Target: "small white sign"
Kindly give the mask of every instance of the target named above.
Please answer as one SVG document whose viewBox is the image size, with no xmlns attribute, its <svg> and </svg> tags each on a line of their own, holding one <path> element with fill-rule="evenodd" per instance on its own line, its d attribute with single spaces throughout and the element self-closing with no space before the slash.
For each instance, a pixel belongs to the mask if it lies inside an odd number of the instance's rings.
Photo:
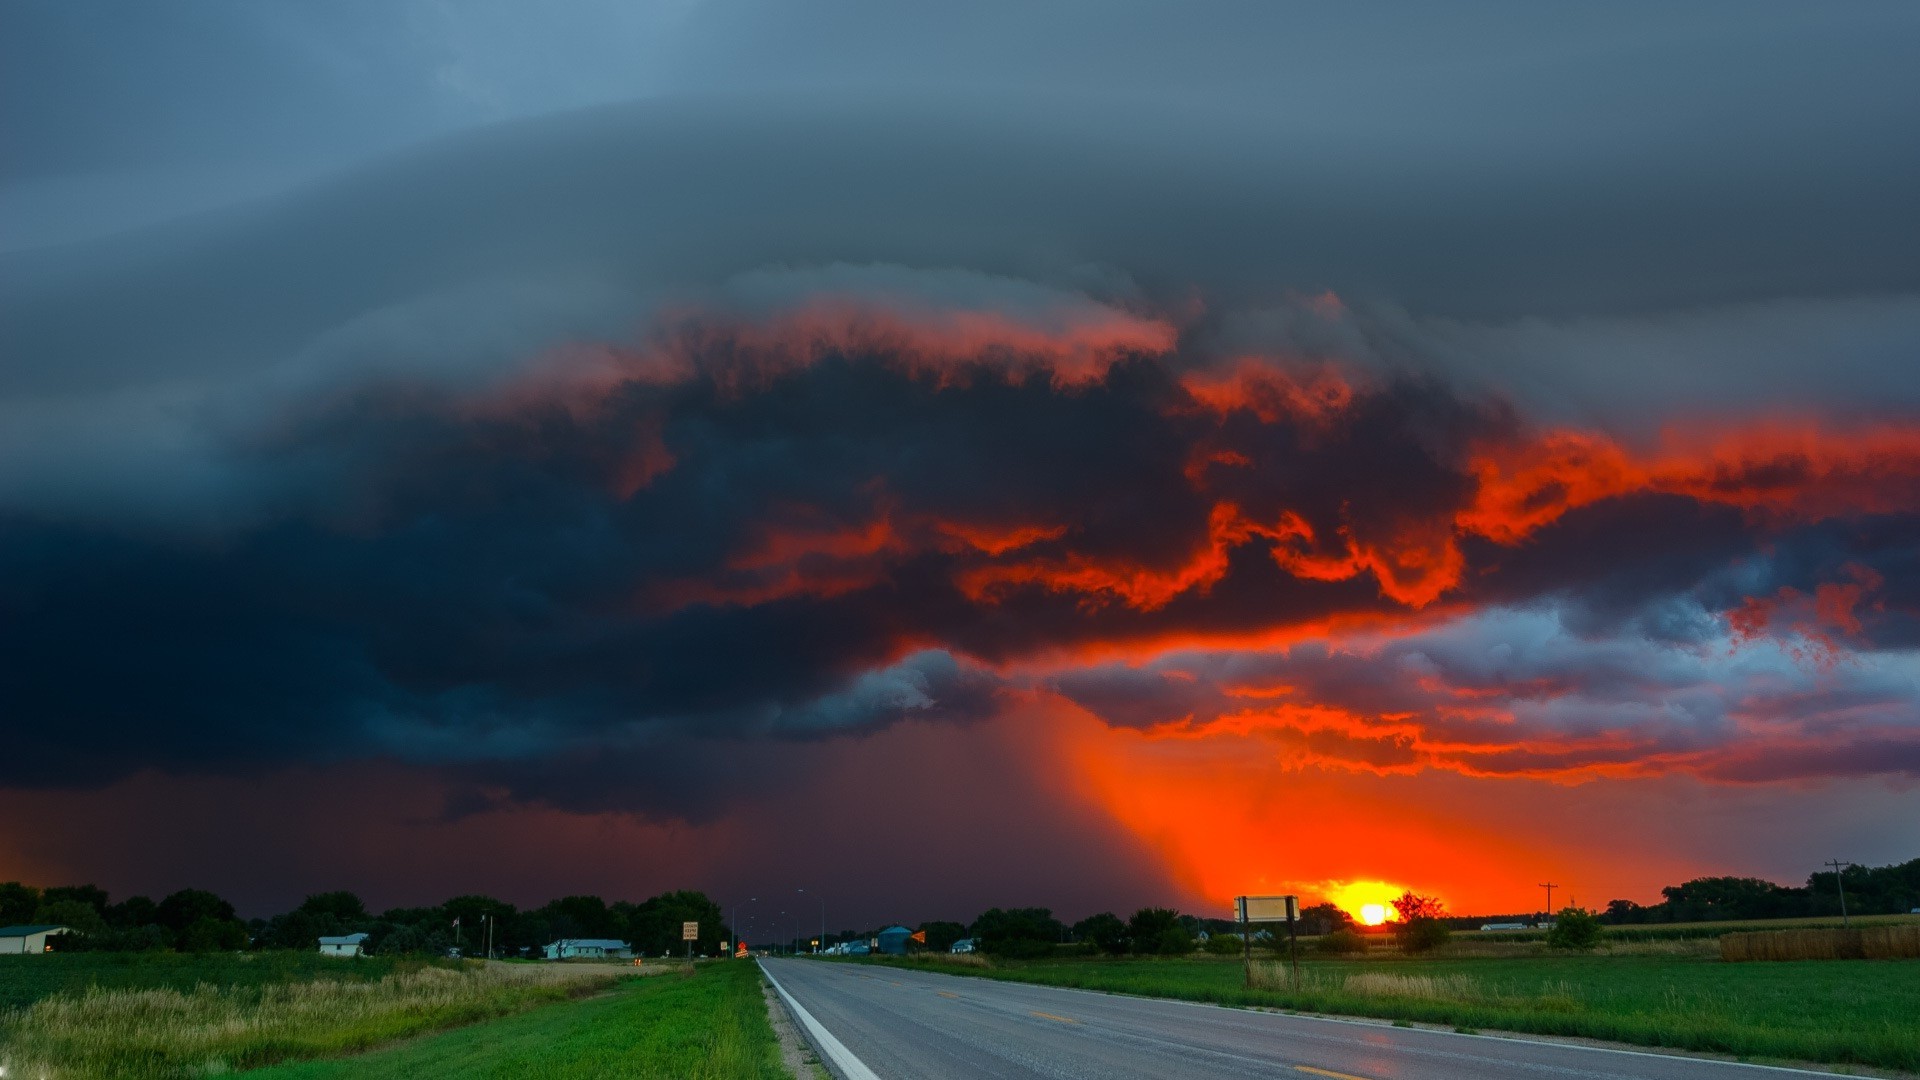
<svg viewBox="0 0 1920 1080">
<path fill-rule="evenodd" d="M 1236 916 L 1243 922 L 1282 922 L 1298 919 L 1298 898 L 1294 895 L 1276 896 L 1254 896 L 1236 898 Z"/>
</svg>

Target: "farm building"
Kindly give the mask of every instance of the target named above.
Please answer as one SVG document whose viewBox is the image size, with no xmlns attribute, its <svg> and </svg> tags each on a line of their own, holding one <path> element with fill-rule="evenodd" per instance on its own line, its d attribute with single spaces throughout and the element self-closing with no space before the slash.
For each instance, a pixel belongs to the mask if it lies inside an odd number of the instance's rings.
<svg viewBox="0 0 1920 1080">
<path fill-rule="evenodd" d="M 365 955 L 365 943 L 370 936 L 364 932 L 341 936 L 319 936 L 319 950 L 322 955 L 335 956 L 358 956 Z"/>
<path fill-rule="evenodd" d="M 0 954 L 37 954 L 52 951 L 49 939 L 54 936 L 70 932 L 68 927 L 55 924 L 0 926 Z"/>
<path fill-rule="evenodd" d="M 896 925 L 880 931 L 877 936 L 877 951 L 884 954 L 903 955 L 907 950 L 907 944 L 913 933 L 909 928 Z"/>
<path fill-rule="evenodd" d="M 962 938 L 954 942 L 950 948 L 950 952 L 956 954 L 975 953 L 977 944 L 975 938 Z"/>
<path fill-rule="evenodd" d="M 627 942 L 615 939 L 563 939 L 545 946 L 545 959 L 553 960 L 577 958 L 604 958 L 629 959 L 633 955 Z"/>
</svg>

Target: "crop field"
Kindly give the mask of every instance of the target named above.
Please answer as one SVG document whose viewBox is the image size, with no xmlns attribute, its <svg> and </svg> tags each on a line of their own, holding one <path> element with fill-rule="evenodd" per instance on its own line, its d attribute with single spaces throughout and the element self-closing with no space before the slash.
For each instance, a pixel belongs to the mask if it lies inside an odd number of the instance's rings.
<svg viewBox="0 0 1920 1080">
<path fill-rule="evenodd" d="M 1843 926 L 1842 918 L 1832 916 L 1779 919 L 1609 925 L 1607 929 L 1608 939 L 1616 941 L 1654 941 L 1684 939 L 1712 939 L 1728 933 L 1789 929 L 1837 929 Z M 1540 941 L 1545 939 L 1545 930 L 1497 931 L 1462 930 L 1454 932 L 1456 939 L 1487 941 Z M 1846 924 L 1855 927 L 1898 925 L 1920 925 L 1920 916 L 1907 914 L 1853 916 Z"/>
<path fill-rule="evenodd" d="M 1728 964 L 1711 955 L 1554 955 L 1542 954 L 1426 958 L 1302 959 L 1299 986 L 1290 986 L 1285 966 L 1264 958 L 1258 962 L 1256 989 L 1246 988 L 1238 958 L 1108 958 L 997 961 L 987 969 L 937 965 L 936 971 L 1139 995 L 1547 1035 L 1590 1037 L 1648 1046 L 1722 1053 L 1745 1059 L 1853 1064 L 1920 1071 L 1920 962 L 1853 960 Z"/>
<path fill-rule="evenodd" d="M 681 1080 L 785 1080 L 786 1076 L 761 995 L 758 966 L 745 962 L 699 964 L 692 974 L 623 982 L 611 993 L 568 1004 L 550 1006 L 351 1057 L 284 1065 L 245 1074 L 252 1080 L 407 1080 L 418 1077 L 578 1080 L 611 1076 Z"/>
<path fill-rule="evenodd" d="M 14 993 L 30 1002 L 0 1013 L 0 1063 L 12 1075 L 50 1074 L 110 1078 L 159 1078 L 209 1075 L 294 1059 L 352 1052 L 410 1036 L 504 1016 L 601 991 L 635 972 L 624 967 L 490 963 L 374 963 L 271 956 L 182 956 L 148 953 L 114 957 L 81 956 L 87 962 L 13 973 L 20 985 Z M 30 957 L 28 965 L 56 958 Z"/>
<path fill-rule="evenodd" d="M 81 994 L 90 989 L 169 989 L 188 993 L 202 984 L 222 989 L 311 980 L 319 976 L 342 981 L 373 981 L 395 973 L 433 965 L 457 968 L 458 961 L 431 961 L 385 957 L 329 958 L 314 952 L 280 952 L 179 954 L 168 952 L 111 953 L 56 953 L 33 956 L 0 955 L 0 1011 L 24 1007 L 54 993 Z"/>
</svg>

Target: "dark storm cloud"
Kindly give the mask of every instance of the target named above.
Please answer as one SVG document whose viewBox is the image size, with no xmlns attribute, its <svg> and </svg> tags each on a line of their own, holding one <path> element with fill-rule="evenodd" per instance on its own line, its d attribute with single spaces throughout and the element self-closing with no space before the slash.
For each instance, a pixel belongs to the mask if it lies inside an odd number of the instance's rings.
<svg viewBox="0 0 1920 1080">
<path fill-rule="evenodd" d="M 1465 400 L 1429 381 L 1354 384 L 1240 369 L 1229 382 L 1201 359 L 1120 351 L 1072 379 L 1060 359 L 969 338 L 957 360 L 927 353 L 944 339 L 854 318 L 880 345 L 819 348 L 811 334 L 839 332 L 805 314 L 789 324 L 695 320 L 642 351 L 569 361 L 467 394 L 427 381 L 364 382 L 261 419 L 220 450 L 236 471 L 275 478 L 268 502 L 216 529 L 13 511 L 0 521 L 7 713 L 30 718 L 8 780 L 63 783 L 154 767 L 205 768 L 376 755 L 465 762 L 520 793 L 588 803 L 654 747 L 758 736 L 797 738 L 872 730 L 907 718 L 976 719 L 996 709 L 1006 680 L 982 667 L 1067 650 L 1264 633 L 1338 617 L 1395 620 L 1427 605 L 1513 604 L 1554 597 L 1583 612 L 1631 611 L 1694 592 L 1768 547 L 1771 567 L 1699 611 L 1710 620 L 1747 597 L 1816 588 L 1837 567 L 1908 558 L 1895 530 L 1770 527 L 1704 496 L 1630 495 L 1572 509 L 1514 542 L 1478 543 L 1457 524 L 1481 496 L 1476 456 L 1532 438 L 1507 407 Z M 1412 704 L 1361 657 L 1326 669 L 1325 698 L 1385 715 Z M 1558 673 L 1567 686 L 1606 698 L 1629 671 L 1582 661 Z M 1902 596 L 1860 593 L 1861 635 L 1904 617 Z M 1109 718 L 1134 723 L 1167 719 L 1139 696 Z M 1076 695 L 1106 716 L 1099 696 L 1132 696 L 1124 686 Z M 1449 683 L 1473 682 L 1459 659 Z M 602 770 L 574 766 L 605 753 Z"/>
<path fill-rule="evenodd" d="M 1867 649 L 1917 640 L 1910 450 L 1883 442 L 1753 451 L 1685 466 L 1632 459 L 1625 482 L 1534 440 L 1543 422 L 1580 421 L 1626 437 L 1779 411 L 1856 424 L 1912 421 L 1920 227 L 1910 7 L 1646 9 L 1548 17 L 1525 5 L 1359 17 L 1304 8 L 987 7 L 959 26 L 889 7 L 714 5 L 627 21 L 490 12 L 452 21 L 438 5 L 220 6 L 120 17 L 80 4 L 10 8 L 2 107 L 10 142 L 0 206 L 33 226 L 0 259 L 0 714 L 26 718 L 0 780 L 71 784 L 130 772 L 389 756 L 451 764 L 480 807 L 490 786 L 562 804 L 713 813 L 733 785 L 770 782 L 771 765 L 691 778 L 652 771 L 661 757 L 709 741 L 867 732 L 908 719 L 973 721 L 1030 685 L 1003 669 L 1088 649 L 1162 649 L 1184 642 L 1549 606 L 1574 634 L 1703 649 L 1729 624 Z M 1206 689 L 1102 672 L 1057 685 L 1111 722 L 1138 726 L 1225 709 Z M 1336 654 L 1318 666 L 1328 698 L 1379 712 L 1422 706 Z M 1294 746 L 1396 768 L 1414 759 L 1402 736 L 1299 730 Z M 1564 656 L 1563 682 L 1626 709 L 1647 707 L 1614 657 Z M 1538 724 L 1584 733 L 1602 713 L 1568 706 Z M 1675 754 L 1692 744 L 1664 727 L 1640 745 Z M 1525 490 L 1483 504 L 1505 468 Z M 1482 689 L 1458 656 L 1446 678 Z"/>
</svg>

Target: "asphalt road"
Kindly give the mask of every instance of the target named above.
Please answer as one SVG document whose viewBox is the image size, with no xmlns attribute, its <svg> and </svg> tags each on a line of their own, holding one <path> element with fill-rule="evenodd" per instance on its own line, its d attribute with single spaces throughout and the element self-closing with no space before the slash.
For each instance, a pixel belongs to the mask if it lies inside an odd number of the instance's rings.
<svg viewBox="0 0 1920 1080">
<path fill-rule="evenodd" d="M 1318 1077 L 1334 1080 L 1761 1080 L 1767 1077 L 1830 1075 L 1714 1061 L 1302 1017 L 878 967 L 788 959 L 761 963 L 841 1080 L 956 1080 L 960 1078 L 1055 1078 L 1062 1080 L 1181 1080 L 1189 1078 Z"/>
</svg>

